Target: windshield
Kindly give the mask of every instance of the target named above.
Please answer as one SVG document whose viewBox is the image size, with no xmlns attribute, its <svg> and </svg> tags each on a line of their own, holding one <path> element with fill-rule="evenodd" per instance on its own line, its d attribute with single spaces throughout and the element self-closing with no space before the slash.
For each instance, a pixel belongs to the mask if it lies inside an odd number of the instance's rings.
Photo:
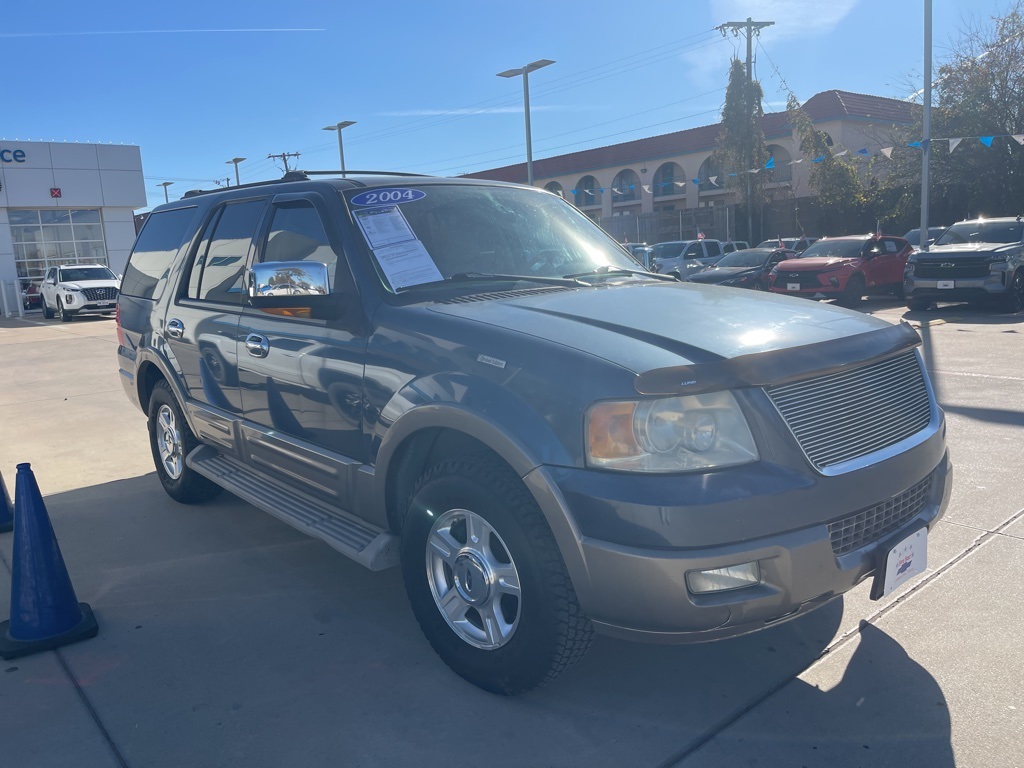
<svg viewBox="0 0 1024 768">
<path fill-rule="evenodd" d="M 971 243 L 1013 243 L 1020 242 L 1022 238 L 1022 223 L 1018 221 L 975 221 L 953 224 L 934 244 L 939 245 Z"/>
<path fill-rule="evenodd" d="M 860 256 L 866 241 L 862 240 L 837 240 L 830 241 L 818 241 L 799 254 L 799 258 L 824 257 L 855 258 Z"/>
<path fill-rule="evenodd" d="M 658 244 L 652 247 L 653 255 L 656 259 L 665 259 L 674 258 L 680 255 L 688 243 L 669 242 Z"/>
<path fill-rule="evenodd" d="M 429 184 L 421 186 L 346 191 L 345 195 L 354 218 L 363 233 L 385 282 L 393 291 L 439 281 L 455 276 L 475 273 L 537 277 L 558 277 L 602 268 L 636 270 L 638 266 L 612 238 L 571 205 L 553 195 L 522 188 Z"/>
<path fill-rule="evenodd" d="M 76 282 L 98 280 L 117 280 L 116 276 L 106 267 L 77 267 L 61 269 L 59 279 L 62 282 Z"/>
<path fill-rule="evenodd" d="M 773 251 L 769 249 L 752 249 L 750 250 L 737 251 L 727 255 L 715 263 L 715 267 L 719 268 L 728 267 L 743 267 L 750 268 L 760 266 L 764 264 Z"/>
</svg>

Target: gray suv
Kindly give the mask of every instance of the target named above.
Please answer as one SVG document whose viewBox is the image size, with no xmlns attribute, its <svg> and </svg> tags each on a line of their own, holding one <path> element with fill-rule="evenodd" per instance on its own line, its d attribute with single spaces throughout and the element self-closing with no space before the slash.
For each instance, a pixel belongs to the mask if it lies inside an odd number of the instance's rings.
<svg viewBox="0 0 1024 768">
<path fill-rule="evenodd" d="M 1020 216 L 1013 218 L 976 219 L 958 222 L 943 231 L 928 251 L 915 251 L 906 262 L 903 289 L 908 308 L 917 311 L 926 310 L 935 301 L 985 303 L 996 304 L 1006 311 L 1016 313 L 1024 310 L 1024 223 Z"/>
<path fill-rule="evenodd" d="M 435 651 L 454 671 L 484 689 L 508 695 L 528 690 L 557 676 L 583 656 L 596 632 L 650 642 L 695 642 L 743 634 L 807 613 L 871 577 L 875 596 L 887 594 L 924 568 L 928 530 L 946 509 L 952 477 L 939 410 L 912 330 L 843 309 L 736 289 L 689 284 L 643 271 L 613 239 L 563 199 L 538 189 L 476 180 L 369 174 L 326 179 L 293 173 L 278 181 L 189 196 L 154 209 L 134 246 L 118 302 L 119 366 L 126 395 L 147 414 L 156 475 L 169 495 L 182 503 L 201 503 L 224 488 L 373 570 L 400 566 L 413 612 Z"/>
</svg>

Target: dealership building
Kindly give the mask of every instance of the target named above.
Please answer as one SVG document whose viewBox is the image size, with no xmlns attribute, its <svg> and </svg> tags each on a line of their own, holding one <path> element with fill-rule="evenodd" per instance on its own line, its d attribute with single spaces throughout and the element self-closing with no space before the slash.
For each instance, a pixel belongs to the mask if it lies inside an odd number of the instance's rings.
<svg viewBox="0 0 1024 768">
<path fill-rule="evenodd" d="M 19 313 L 22 292 L 34 281 L 40 280 L 50 266 L 79 263 L 107 264 L 115 273 L 122 273 L 135 237 L 134 210 L 147 206 L 140 150 L 138 146 L 97 144 L 0 141 L 0 313 L 7 316 Z"/>
</svg>

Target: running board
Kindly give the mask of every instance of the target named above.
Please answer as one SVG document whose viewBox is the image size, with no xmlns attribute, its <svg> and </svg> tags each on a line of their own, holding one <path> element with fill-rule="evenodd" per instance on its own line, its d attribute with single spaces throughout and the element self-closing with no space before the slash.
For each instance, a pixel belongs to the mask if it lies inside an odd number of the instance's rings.
<svg viewBox="0 0 1024 768">
<path fill-rule="evenodd" d="M 221 453 L 211 446 L 201 445 L 187 456 L 187 465 L 194 470 L 235 495 L 308 535 L 321 539 L 333 548 L 370 570 L 377 571 L 399 565 L 398 537 L 363 521 L 289 485 L 255 471 L 237 458 Z"/>
</svg>

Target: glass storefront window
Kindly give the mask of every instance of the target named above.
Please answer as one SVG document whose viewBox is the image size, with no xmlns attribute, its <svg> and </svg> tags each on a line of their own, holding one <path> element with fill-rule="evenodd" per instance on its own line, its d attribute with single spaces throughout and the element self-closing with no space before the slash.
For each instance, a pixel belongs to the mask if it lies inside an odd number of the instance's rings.
<svg viewBox="0 0 1024 768">
<path fill-rule="evenodd" d="M 83 264 L 88 263 L 107 264 L 107 254 L 99 209 L 9 209 L 8 213 L 14 247 L 16 268 L 23 290 L 31 283 L 42 280 L 48 268 L 64 264 Z"/>
</svg>

